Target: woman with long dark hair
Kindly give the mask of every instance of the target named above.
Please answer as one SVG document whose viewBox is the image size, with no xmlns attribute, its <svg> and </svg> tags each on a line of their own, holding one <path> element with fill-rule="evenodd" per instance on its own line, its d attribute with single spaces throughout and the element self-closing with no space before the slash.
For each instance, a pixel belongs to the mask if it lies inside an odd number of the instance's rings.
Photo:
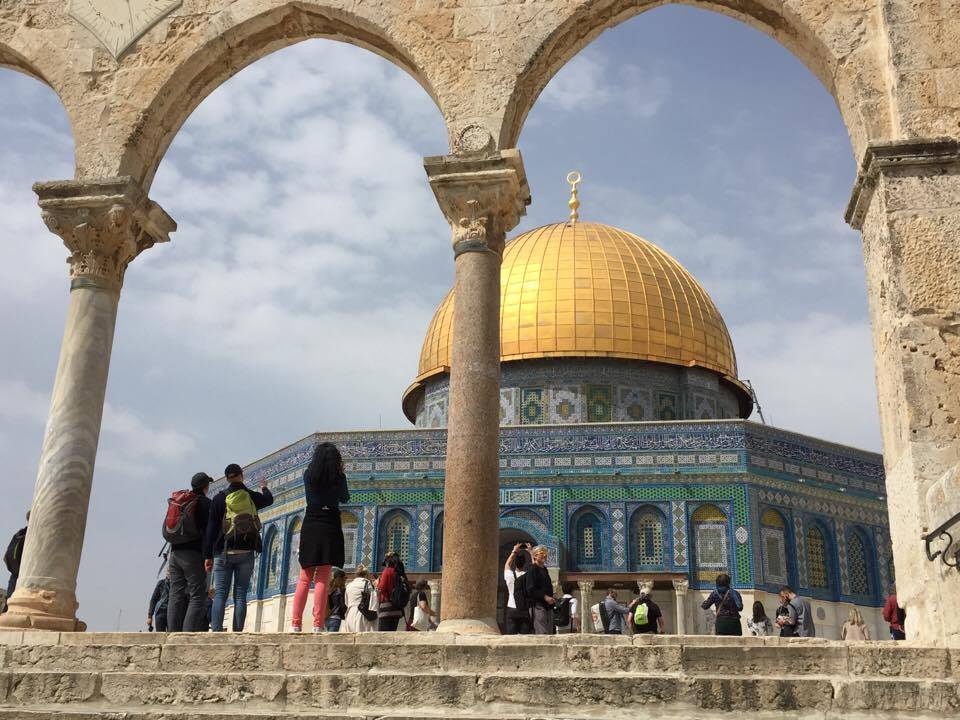
<svg viewBox="0 0 960 720">
<path fill-rule="evenodd" d="M 344 542 L 341 523 L 339 504 L 350 501 L 341 454 L 334 444 L 325 442 L 318 445 L 304 474 L 306 510 L 300 536 L 299 559 L 301 571 L 293 601 L 292 632 L 301 632 L 303 614 L 311 582 L 315 583 L 313 611 L 313 632 L 320 632 L 324 630 L 327 607 L 327 587 L 332 567 L 342 567 L 344 560 Z"/>
</svg>

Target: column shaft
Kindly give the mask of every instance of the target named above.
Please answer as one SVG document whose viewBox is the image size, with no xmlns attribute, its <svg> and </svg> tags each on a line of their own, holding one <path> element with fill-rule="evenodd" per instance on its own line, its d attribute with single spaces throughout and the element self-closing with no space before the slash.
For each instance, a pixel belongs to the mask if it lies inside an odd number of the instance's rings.
<svg viewBox="0 0 960 720">
<path fill-rule="evenodd" d="M 456 259 L 455 289 L 445 486 L 443 567 L 444 579 L 444 622 L 461 621 L 455 626 L 464 631 L 483 631 L 485 625 L 491 630 L 496 628 L 497 554 L 499 495 L 499 392 L 500 370 L 499 318 L 501 254 L 491 250 L 484 252 L 463 252 Z M 462 592 L 472 586 L 473 592 Z"/>
</svg>

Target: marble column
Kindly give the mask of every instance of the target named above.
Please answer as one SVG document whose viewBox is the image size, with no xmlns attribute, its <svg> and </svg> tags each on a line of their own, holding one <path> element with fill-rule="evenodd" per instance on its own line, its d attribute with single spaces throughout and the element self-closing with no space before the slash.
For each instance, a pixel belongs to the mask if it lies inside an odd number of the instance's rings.
<svg viewBox="0 0 960 720">
<path fill-rule="evenodd" d="M 431 608 L 438 616 L 442 616 L 441 603 L 441 579 L 436 579 L 428 581 L 430 589 L 430 604 Z"/>
<path fill-rule="evenodd" d="M 688 578 L 672 579 L 675 596 L 676 630 L 676 634 L 681 635 L 687 634 L 686 623 L 686 603 L 689 586 Z"/>
<path fill-rule="evenodd" d="M 939 644 L 960 642 L 960 615 L 956 611 L 960 588 L 960 574 L 937 558 L 928 559 L 925 537 L 960 512 L 960 482 L 956 481 L 960 463 L 960 140 L 915 140 L 873 144 L 867 149 L 846 216 L 853 228 L 861 229 L 871 318 L 888 503 L 898 599 L 907 611 L 906 631 L 908 639 Z M 932 538 L 932 551 L 945 549 L 945 538 Z M 951 528 L 955 538 L 960 527 Z"/>
<path fill-rule="evenodd" d="M 591 608 L 592 593 L 594 585 L 594 581 L 590 580 L 579 580 L 578 585 L 581 595 L 580 602 L 580 606 L 581 624 L 580 622 L 581 633 L 593 633 L 593 627 L 590 606 Z"/>
<path fill-rule="evenodd" d="M 500 343 L 499 338 L 500 272 L 505 233 L 516 225 L 530 199 L 520 154 L 514 150 L 475 158 L 445 157 L 425 159 L 425 168 L 437 199 L 452 228 L 455 271 L 445 485 L 443 560 L 443 618 L 438 631 L 455 633 L 496 633 L 498 564 Z"/>
<path fill-rule="evenodd" d="M 167 241 L 176 224 L 130 178 L 112 178 L 98 181 L 41 183 L 34 186 L 47 228 L 61 237 L 69 252 L 71 290 L 64 335 L 42 448 L 29 526 L 17 589 L 9 602 L 9 611 L 0 617 L 0 626 L 62 631 L 85 630 L 85 624 L 77 619 L 76 580 L 81 556 L 120 291 L 127 266 L 139 253 L 158 242 Z"/>
</svg>

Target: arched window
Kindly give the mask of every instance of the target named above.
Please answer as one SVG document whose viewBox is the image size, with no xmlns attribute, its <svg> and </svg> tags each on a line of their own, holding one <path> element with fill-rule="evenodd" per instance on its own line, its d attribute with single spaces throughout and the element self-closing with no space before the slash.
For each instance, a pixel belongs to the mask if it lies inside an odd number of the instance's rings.
<svg viewBox="0 0 960 720">
<path fill-rule="evenodd" d="M 357 516 L 348 511 L 341 511 L 341 523 L 344 540 L 344 569 L 351 568 L 355 568 L 357 563 L 357 543 L 359 522 Z"/>
<path fill-rule="evenodd" d="M 649 506 L 639 508 L 632 514 L 629 537 L 631 566 L 634 570 L 653 567 L 662 567 L 664 563 L 664 550 L 665 546 L 664 533 L 666 524 L 664 515 L 656 508 Z"/>
<path fill-rule="evenodd" d="M 782 515 L 774 509 L 767 509 L 761 517 L 761 549 L 763 562 L 764 580 L 767 584 L 776 585 L 789 585 L 789 575 L 786 542 L 786 524 Z"/>
<path fill-rule="evenodd" d="M 443 542 L 443 530 L 444 526 L 443 517 L 443 513 L 439 513 L 435 520 L 433 528 L 432 565 L 433 572 L 441 572 L 442 568 Z"/>
<path fill-rule="evenodd" d="M 506 518 L 514 518 L 528 522 L 536 526 L 543 533 L 547 533 L 547 527 L 542 517 L 534 511 L 527 508 L 518 508 L 504 513 L 501 517 Z"/>
<path fill-rule="evenodd" d="M 299 578 L 301 567 L 299 561 L 299 549 L 302 521 L 298 516 L 292 522 L 290 526 L 289 533 L 288 580 L 288 586 L 295 586 Z"/>
<path fill-rule="evenodd" d="M 578 513 L 573 522 L 573 539 L 575 547 L 574 556 L 577 562 L 577 570 L 601 569 L 604 561 L 604 552 L 603 531 L 604 521 L 601 512 L 594 508 L 585 508 Z"/>
<path fill-rule="evenodd" d="M 868 548 L 869 546 L 862 533 L 857 530 L 854 530 L 847 535 L 846 546 L 847 572 L 849 580 L 851 594 L 864 596 L 871 595 L 873 591 L 873 584 L 871 579 L 873 574 Z"/>
<path fill-rule="evenodd" d="M 718 574 L 729 571 L 727 516 L 718 506 L 710 504 L 703 504 L 694 512 L 692 518 L 694 546 L 698 581 L 709 583 L 714 582 Z"/>
<path fill-rule="evenodd" d="M 282 571 L 282 553 L 280 533 L 273 529 L 270 534 L 270 538 L 268 542 L 266 555 L 267 560 L 265 589 L 270 590 L 278 590 Z"/>
<path fill-rule="evenodd" d="M 409 515 L 401 511 L 396 511 L 384 517 L 385 522 L 381 547 L 381 558 L 387 554 L 393 552 L 397 554 L 405 565 L 409 564 L 410 558 L 410 551 L 411 521 Z"/>
<path fill-rule="evenodd" d="M 806 537 L 807 573 L 809 587 L 815 589 L 830 590 L 828 545 L 823 530 L 816 524 L 812 524 L 807 528 Z"/>
</svg>

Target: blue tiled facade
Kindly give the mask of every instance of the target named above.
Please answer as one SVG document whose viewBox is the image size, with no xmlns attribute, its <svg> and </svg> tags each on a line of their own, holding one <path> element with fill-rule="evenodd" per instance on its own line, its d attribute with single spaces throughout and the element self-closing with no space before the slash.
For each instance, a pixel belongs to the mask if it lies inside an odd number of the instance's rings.
<svg viewBox="0 0 960 720">
<path fill-rule="evenodd" d="M 505 426 L 500 435 L 500 527 L 524 533 L 551 549 L 551 561 L 564 573 L 614 574 L 641 573 L 687 577 L 692 588 L 708 588 L 719 571 L 728 571 L 739 588 L 775 591 L 786 582 L 814 598 L 878 607 L 893 579 L 881 456 L 740 420 Z M 375 565 L 388 548 L 401 550 L 411 573 L 440 572 L 446 430 L 417 430 L 314 434 L 246 468 L 246 478 L 252 484 L 265 477 L 277 500 L 263 515 L 265 550 L 258 562 L 253 593 L 261 599 L 289 592 L 296 571 L 295 546 L 303 504 L 302 474 L 318 441 L 336 442 L 344 456 L 352 500 L 343 507 L 349 564 Z"/>
</svg>

